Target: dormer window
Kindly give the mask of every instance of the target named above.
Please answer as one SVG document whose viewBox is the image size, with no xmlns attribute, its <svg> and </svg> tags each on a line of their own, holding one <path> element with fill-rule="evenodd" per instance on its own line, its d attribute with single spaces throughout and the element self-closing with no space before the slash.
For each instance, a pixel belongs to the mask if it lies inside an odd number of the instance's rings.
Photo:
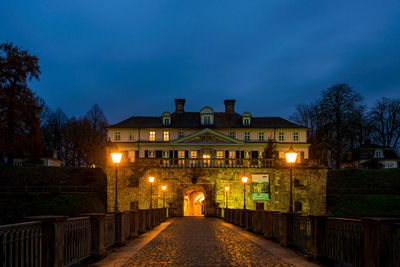
<svg viewBox="0 0 400 267">
<path fill-rule="evenodd" d="M 169 112 L 165 112 L 162 114 L 162 118 L 163 126 L 170 126 L 171 124 L 171 116 Z"/>
<path fill-rule="evenodd" d="M 201 124 L 204 126 L 210 126 L 214 124 L 214 111 L 209 107 L 203 107 L 200 112 L 201 120 Z"/>
<path fill-rule="evenodd" d="M 243 112 L 242 118 L 242 122 L 243 126 L 250 126 L 251 120 L 251 114 L 249 112 L 245 112 L 244 114 Z"/>
<path fill-rule="evenodd" d="M 384 158 L 383 155 L 383 150 L 375 150 L 374 157 L 377 158 Z"/>
</svg>

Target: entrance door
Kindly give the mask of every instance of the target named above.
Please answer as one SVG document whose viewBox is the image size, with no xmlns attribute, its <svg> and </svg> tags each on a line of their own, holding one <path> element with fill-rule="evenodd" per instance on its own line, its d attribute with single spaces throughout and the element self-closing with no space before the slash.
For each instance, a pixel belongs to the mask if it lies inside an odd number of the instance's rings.
<svg viewBox="0 0 400 267">
<path fill-rule="evenodd" d="M 199 190 L 189 190 L 185 193 L 184 198 L 184 216 L 204 216 L 204 210 L 205 212 L 204 205 L 205 197 L 203 192 Z"/>
</svg>

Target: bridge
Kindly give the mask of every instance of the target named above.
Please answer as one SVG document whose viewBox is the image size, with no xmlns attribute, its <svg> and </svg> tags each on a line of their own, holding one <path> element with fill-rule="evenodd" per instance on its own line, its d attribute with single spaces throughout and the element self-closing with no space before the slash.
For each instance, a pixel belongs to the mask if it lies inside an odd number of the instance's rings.
<svg viewBox="0 0 400 267">
<path fill-rule="evenodd" d="M 292 213 L 282 213 L 259 210 L 227 209 L 218 209 L 216 217 L 170 217 L 167 208 L 136 210 L 121 212 L 84 214 L 80 217 L 70 218 L 63 216 L 39 216 L 29 218 L 31 222 L 0 226 L 0 266 L 68 266 L 81 265 L 104 266 L 291 266 L 317 266 L 321 264 L 341 264 L 345 266 L 400 266 L 400 224 L 398 219 L 383 219 L 377 218 L 355 219 L 336 218 L 324 216 L 308 216 Z"/>
</svg>

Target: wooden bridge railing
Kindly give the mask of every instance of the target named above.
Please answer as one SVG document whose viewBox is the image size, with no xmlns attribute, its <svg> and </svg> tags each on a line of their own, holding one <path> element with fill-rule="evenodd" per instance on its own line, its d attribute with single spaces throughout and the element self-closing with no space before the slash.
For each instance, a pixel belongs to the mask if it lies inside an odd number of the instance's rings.
<svg viewBox="0 0 400 267">
<path fill-rule="evenodd" d="M 46 266 L 64 266 L 79 265 L 86 259 L 90 257 L 99 259 L 106 255 L 106 248 L 113 246 L 123 245 L 128 238 L 133 238 L 159 224 L 167 219 L 167 213 L 165 208 L 157 208 L 150 210 L 133 210 L 124 212 L 100 213 L 83 214 L 84 217 L 70 218 L 63 216 L 43 216 L 29 217 L 35 221 L 31 222 L 7 225 L 0 226 L 0 266 L 31 266 L 35 267 Z M 148 229 L 145 228 L 146 222 Z"/>
<path fill-rule="evenodd" d="M 242 227 L 248 230 L 256 233 L 263 234 L 266 238 L 275 240 L 282 245 L 296 249 L 314 259 L 331 264 L 339 264 L 353 266 L 400 266 L 400 219 L 386 219 L 374 218 L 352 219 L 321 216 L 306 216 L 296 213 L 284 213 L 265 211 L 258 211 L 238 209 L 226 209 L 223 213 L 219 211 L 217 214 L 224 214 L 224 220 L 228 222 Z"/>
</svg>

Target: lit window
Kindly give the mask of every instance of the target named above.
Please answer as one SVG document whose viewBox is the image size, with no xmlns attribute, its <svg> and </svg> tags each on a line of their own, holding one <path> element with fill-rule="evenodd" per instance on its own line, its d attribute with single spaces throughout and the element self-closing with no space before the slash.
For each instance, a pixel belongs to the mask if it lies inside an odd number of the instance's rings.
<svg viewBox="0 0 400 267">
<path fill-rule="evenodd" d="M 155 136 L 156 138 L 155 133 L 154 131 L 150 131 L 149 134 L 149 141 L 155 141 Z"/>
<path fill-rule="evenodd" d="M 178 158 L 185 158 L 185 151 L 178 151 Z"/>
<path fill-rule="evenodd" d="M 190 151 L 190 158 L 197 158 L 197 151 Z"/>
<path fill-rule="evenodd" d="M 169 131 L 164 131 L 163 134 L 163 140 L 165 141 L 169 141 Z"/>
<path fill-rule="evenodd" d="M 245 126 L 249 126 L 250 124 L 250 118 L 244 118 L 243 121 L 243 125 Z"/>
<path fill-rule="evenodd" d="M 135 151 L 129 151 L 128 153 L 128 157 L 130 162 L 134 162 L 135 160 Z"/>
<path fill-rule="evenodd" d="M 225 156 L 224 155 L 223 151 L 216 151 L 216 158 L 221 159 Z"/>
<path fill-rule="evenodd" d="M 120 137 L 120 132 L 118 131 L 116 132 L 115 133 L 115 140 L 118 141 L 120 140 L 121 136 Z"/>
<path fill-rule="evenodd" d="M 236 133 L 232 131 L 230 132 L 229 133 L 229 137 L 234 138 L 236 138 L 235 134 Z"/>
<path fill-rule="evenodd" d="M 210 125 L 211 125 L 211 117 L 209 116 L 204 116 L 203 121 L 204 119 L 203 124 L 203 125 L 207 125 L 205 126 Z"/>
<path fill-rule="evenodd" d="M 262 141 L 264 140 L 264 132 L 259 132 L 259 140 Z"/>
<path fill-rule="evenodd" d="M 250 132 L 244 132 L 244 139 L 245 141 L 249 141 L 250 139 Z"/>
<path fill-rule="evenodd" d="M 183 138 L 184 136 L 184 132 L 183 131 L 179 131 L 178 134 L 178 138 Z"/>
<path fill-rule="evenodd" d="M 168 150 L 164 150 L 162 153 L 163 158 L 169 158 L 169 151 Z"/>
<path fill-rule="evenodd" d="M 170 125 L 170 118 L 166 117 L 167 118 L 163 118 L 163 125 L 168 126 Z"/>
<path fill-rule="evenodd" d="M 284 132 L 279 132 L 278 136 L 279 140 L 280 141 L 284 141 Z"/>
<path fill-rule="evenodd" d="M 294 132 L 293 135 L 293 141 L 299 141 L 299 133 L 298 132 Z"/>
<path fill-rule="evenodd" d="M 281 152 L 280 150 L 279 154 L 279 158 L 285 158 L 285 152 Z"/>
<path fill-rule="evenodd" d="M 245 157 L 246 159 L 250 159 L 251 157 L 251 151 L 245 151 Z"/>
<path fill-rule="evenodd" d="M 151 158 L 155 158 L 155 151 L 153 150 L 149 150 L 148 153 L 148 157 Z"/>
<path fill-rule="evenodd" d="M 236 151 L 229 151 L 229 158 L 232 159 L 236 158 Z"/>
<path fill-rule="evenodd" d="M 134 132 L 133 131 L 129 131 L 128 135 L 129 141 L 133 141 L 134 139 Z"/>
</svg>

